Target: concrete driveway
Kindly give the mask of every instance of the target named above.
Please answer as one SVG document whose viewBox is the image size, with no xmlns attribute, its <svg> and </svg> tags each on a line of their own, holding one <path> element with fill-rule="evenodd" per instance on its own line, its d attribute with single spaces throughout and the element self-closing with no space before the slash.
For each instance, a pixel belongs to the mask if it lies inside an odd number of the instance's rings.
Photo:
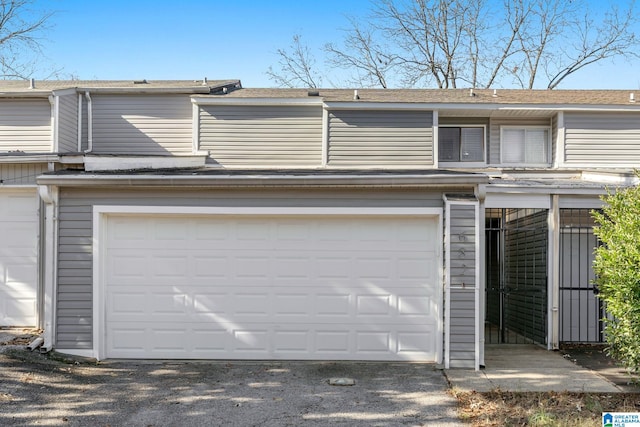
<svg viewBox="0 0 640 427">
<path fill-rule="evenodd" d="M 459 426 L 455 399 L 446 393 L 447 383 L 442 373 L 431 364 L 323 362 L 153 362 L 128 361 L 94 364 L 60 361 L 15 347 L 0 347 L 0 425 L 137 426 L 321 426 Z M 354 386 L 329 385 L 331 378 L 348 378 L 356 380 Z"/>
</svg>

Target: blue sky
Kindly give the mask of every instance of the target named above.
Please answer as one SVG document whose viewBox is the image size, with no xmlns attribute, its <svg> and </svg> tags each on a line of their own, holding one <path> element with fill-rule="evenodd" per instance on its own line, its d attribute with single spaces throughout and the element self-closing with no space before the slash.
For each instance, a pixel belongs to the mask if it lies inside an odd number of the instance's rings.
<svg viewBox="0 0 640 427">
<path fill-rule="evenodd" d="M 340 30 L 348 27 L 347 15 L 365 14 L 369 4 L 367 0 L 268 0 L 153 1 L 36 0 L 36 7 L 55 11 L 43 44 L 46 57 L 43 62 L 48 69 L 61 68 L 64 74 L 83 79 L 203 79 L 240 79 L 245 87 L 272 87 L 272 83 L 265 74 L 269 66 L 277 62 L 276 49 L 290 46 L 292 34 L 300 34 L 313 50 L 330 41 L 340 41 Z M 640 61 L 630 64 L 620 60 L 617 64 L 595 65 L 571 78 L 560 88 L 640 89 Z"/>
</svg>

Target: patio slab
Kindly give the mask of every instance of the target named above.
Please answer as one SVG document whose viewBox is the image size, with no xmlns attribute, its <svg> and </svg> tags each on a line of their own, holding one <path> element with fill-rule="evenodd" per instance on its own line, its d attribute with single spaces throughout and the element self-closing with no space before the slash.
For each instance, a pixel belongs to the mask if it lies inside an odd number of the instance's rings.
<svg viewBox="0 0 640 427">
<path fill-rule="evenodd" d="M 462 391 L 472 391 L 485 392 L 495 390 L 521 392 L 536 392 L 557 391 L 610 393 L 629 392 L 600 375 L 595 371 L 580 366 L 565 358 L 561 353 L 547 350 L 535 345 L 487 345 L 485 349 L 485 368 L 478 371 L 462 369 L 452 369 L 446 371 L 446 375 L 452 387 L 456 388 Z"/>
</svg>

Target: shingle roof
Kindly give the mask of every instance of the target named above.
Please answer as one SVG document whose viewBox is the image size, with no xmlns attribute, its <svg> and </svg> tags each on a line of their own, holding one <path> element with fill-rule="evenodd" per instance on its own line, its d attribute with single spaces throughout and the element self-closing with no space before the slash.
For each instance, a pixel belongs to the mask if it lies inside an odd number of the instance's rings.
<svg viewBox="0 0 640 427">
<path fill-rule="evenodd" d="M 143 92 L 166 91 L 193 93 L 204 93 L 227 86 L 241 86 L 240 81 L 232 79 L 226 80 L 177 80 L 149 80 L 142 79 L 138 80 L 35 80 L 32 88 L 29 80 L 0 80 L 0 95 L 8 95 L 13 94 L 17 96 L 49 93 L 54 90 L 75 89 L 103 91 L 120 91 Z"/>
<path fill-rule="evenodd" d="M 317 96 L 325 102 L 335 102 L 418 103 L 484 104 L 517 104 L 556 105 L 560 104 L 577 105 L 617 105 L 632 106 L 636 104 L 629 101 L 630 95 L 635 90 L 530 90 L 508 89 L 488 89 L 474 89 L 472 97 L 469 89 L 357 89 L 359 99 L 354 101 L 354 89 L 314 89 L 310 91 L 306 89 L 261 89 L 243 88 L 221 96 L 228 98 L 299 98 L 314 99 L 308 93 L 317 92 Z M 634 96 L 637 100 L 640 109 L 640 90 L 636 90 Z"/>
<path fill-rule="evenodd" d="M 531 90 L 509 89 L 474 89 L 472 97 L 470 89 L 357 89 L 359 99 L 354 100 L 354 89 L 318 89 L 242 88 L 240 80 L 230 79 L 226 80 L 176 80 L 36 80 L 32 89 L 28 80 L 0 80 L 0 96 L 45 96 L 55 90 L 70 89 L 88 90 L 96 92 L 121 92 L 142 93 L 165 92 L 201 94 L 218 93 L 210 97 L 215 98 L 242 99 L 315 99 L 325 102 L 420 103 L 433 104 L 488 105 L 591 105 L 635 107 L 636 103 L 630 101 L 630 93 L 638 100 L 637 106 L 640 110 L 640 90 Z M 216 90 L 224 87 L 231 88 L 226 95 Z"/>
</svg>

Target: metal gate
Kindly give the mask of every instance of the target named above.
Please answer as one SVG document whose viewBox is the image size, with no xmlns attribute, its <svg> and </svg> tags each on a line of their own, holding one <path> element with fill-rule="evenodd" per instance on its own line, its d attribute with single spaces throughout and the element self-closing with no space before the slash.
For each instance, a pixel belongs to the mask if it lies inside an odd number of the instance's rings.
<svg viewBox="0 0 640 427">
<path fill-rule="evenodd" d="M 599 243 L 593 232 L 594 222 L 589 209 L 560 209 L 560 342 L 566 342 L 595 343 L 604 341 L 602 319 L 605 315 L 602 301 L 595 295 L 593 281 L 595 277 L 592 266 L 594 258 L 594 249 Z"/>
<path fill-rule="evenodd" d="M 486 209 L 486 309 L 485 342 L 489 344 L 502 343 L 516 344 L 535 343 L 546 343 L 547 331 L 547 289 L 548 213 L 547 209 Z"/>
</svg>

